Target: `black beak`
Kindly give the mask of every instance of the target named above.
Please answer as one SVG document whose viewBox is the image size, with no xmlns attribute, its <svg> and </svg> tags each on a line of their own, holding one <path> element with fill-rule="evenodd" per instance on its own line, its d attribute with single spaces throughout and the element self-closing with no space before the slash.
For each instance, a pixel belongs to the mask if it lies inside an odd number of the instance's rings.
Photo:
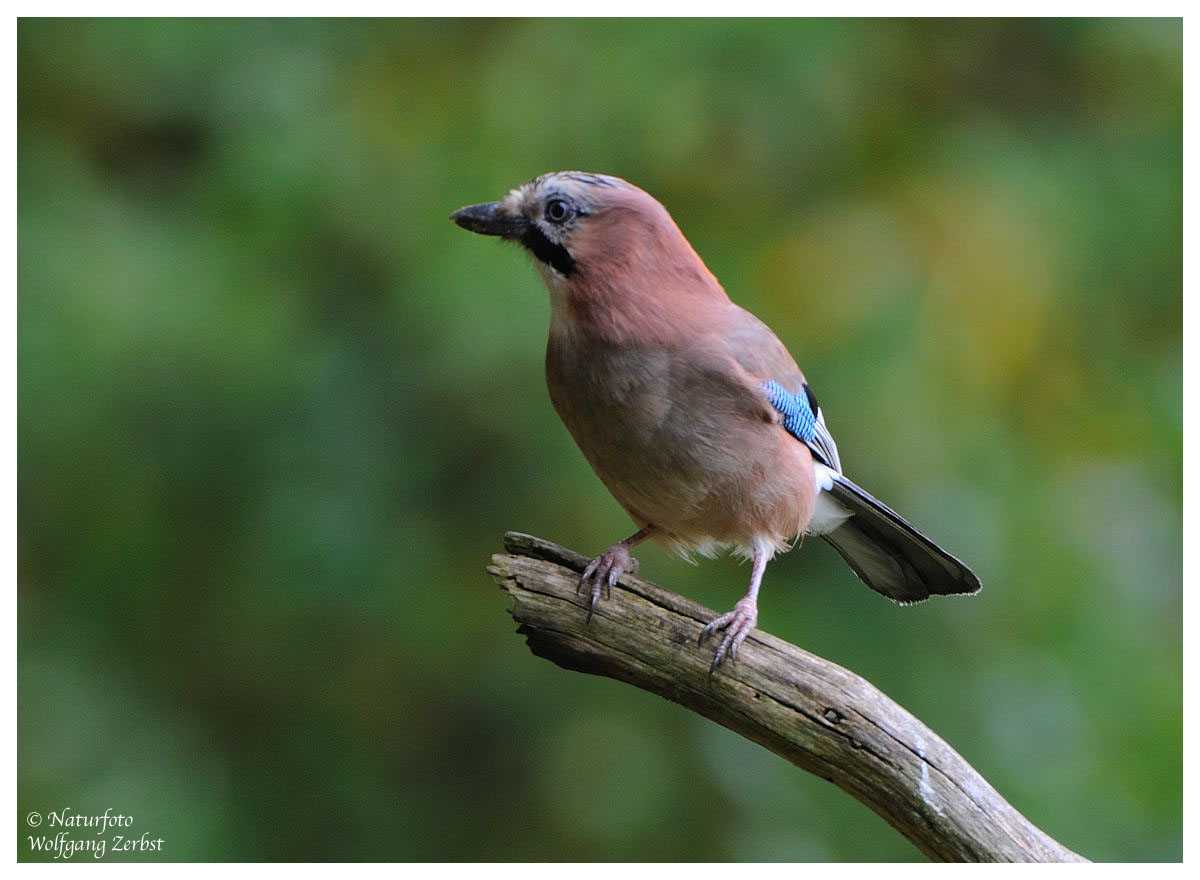
<svg viewBox="0 0 1200 880">
<path fill-rule="evenodd" d="M 501 213 L 501 202 L 491 202 L 463 207 L 451 215 L 451 219 L 460 227 L 479 234 L 502 236 L 508 238 L 520 238 L 529 224 L 522 218 L 513 218 Z"/>
</svg>

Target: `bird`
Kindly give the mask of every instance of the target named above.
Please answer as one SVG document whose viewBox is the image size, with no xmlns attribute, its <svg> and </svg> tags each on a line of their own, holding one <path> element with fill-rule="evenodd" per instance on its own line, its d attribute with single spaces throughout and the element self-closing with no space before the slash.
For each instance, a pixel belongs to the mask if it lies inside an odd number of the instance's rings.
<svg viewBox="0 0 1200 880">
<path fill-rule="evenodd" d="M 604 174 L 564 170 L 539 176 L 496 201 L 465 206 L 450 216 L 463 229 L 517 243 L 531 255 L 550 295 L 550 326 L 545 358 L 546 383 L 553 406 L 595 473 L 638 528 L 589 562 L 578 583 L 589 596 L 587 621 L 623 575 L 638 572 L 632 550 L 647 539 L 687 558 L 729 550 L 750 560 L 750 583 L 743 598 L 700 630 L 698 642 L 718 636 L 709 671 L 737 658 L 739 648 L 757 624 L 759 591 L 768 561 L 808 535 L 823 537 L 866 585 L 899 604 L 912 604 L 934 595 L 975 594 L 982 583 L 969 568 L 843 474 L 837 447 L 812 388 L 786 347 L 763 321 L 733 302 L 658 199 L 622 178 Z"/>
</svg>

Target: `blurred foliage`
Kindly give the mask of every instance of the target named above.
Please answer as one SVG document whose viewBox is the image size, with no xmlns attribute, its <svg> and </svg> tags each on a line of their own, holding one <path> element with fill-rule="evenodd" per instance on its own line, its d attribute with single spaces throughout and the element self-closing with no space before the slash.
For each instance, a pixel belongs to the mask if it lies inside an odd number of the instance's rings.
<svg viewBox="0 0 1200 880">
<path fill-rule="evenodd" d="M 663 200 L 734 298 L 767 320 L 792 349 L 818 391 L 850 473 L 976 567 L 986 586 L 980 597 L 897 609 L 864 587 L 817 541 L 771 565 L 762 598 L 762 626 L 867 676 L 938 731 L 1037 825 L 1098 860 L 1181 859 L 1182 28 L 1179 20 L 335 20 L 22 20 L 18 25 L 19 415 L 19 810 L 131 813 L 174 860 L 920 860 L 913 847 L 846 794 L 675 706 L 613 682 L 570 674 L 529 656 L 483 566 L 506 528 L 519 528 L 595 553 L 630 529 L 555 418 L 541 382 L 546 294 L 519 250 L 463 233 L 446 219 L 459 205 L 494 198 L 539 173 L 573 167 L 625 176 Z M 746 569 L 727 559 L 690 567 L 647 548 L 642 572 L 719 610 L 741 595 Z"/>
</svg>

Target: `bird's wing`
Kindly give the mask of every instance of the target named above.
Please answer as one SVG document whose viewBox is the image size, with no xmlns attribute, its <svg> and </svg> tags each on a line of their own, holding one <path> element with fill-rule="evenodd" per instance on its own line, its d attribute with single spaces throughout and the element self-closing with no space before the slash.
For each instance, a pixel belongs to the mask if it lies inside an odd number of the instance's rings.
<svg viewBox="0 0 1200 880">
<path fill-rule="evenodd" d="M 722 338 L 729 352 L 746 372 L 760 381 L 763 392 L 773 407 L 781 413 L 783 427 L 809 447 L 820 462 L 839 472 L 841 468 L 837 448 L 812 390 L 787 349 L 763 322 L 745 310 L 733 304 L 728 314 L 728 325 L 723 329 Z"/>
<path fill-rule="evenodd" d="M 804 380 L 804 376 L 785 346 L 764 323 L 752 314 L 730 302 L 722 317 L 721 325 L 716 329 L 725 348 L 746 372 L 762 381 L 773 379 L 792 391 L 797 391 Z"/>
<path fill-rule="evenodd" d="M 790 392 L 780 383 L 772 379 L 763 383 L 762 390 L 768 401 L 780 413 L 782 426 L 793 436 L 807 445 L 819 462 L 840 473 L 841 468 L 836 445 L 827 427 L 814 395 L 806 381 L 801 383 L 801 389 L 795 393 Z"/>
<path fill-rule="evenodd" d="M 806 382 L 804 388 L 812 402 L 816 417 L 813 440 L 807 444 L 827 466 L 840 473 L 841 467 L 837 447 L 825 423 L 824 413 L 819 409 L 809 387 Z"/>
</svg>

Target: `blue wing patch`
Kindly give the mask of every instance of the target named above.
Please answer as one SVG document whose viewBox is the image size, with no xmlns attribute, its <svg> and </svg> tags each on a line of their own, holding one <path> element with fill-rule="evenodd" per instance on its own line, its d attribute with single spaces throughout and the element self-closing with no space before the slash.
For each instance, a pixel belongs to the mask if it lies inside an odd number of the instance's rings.
<svg viewBox="0 0 1200 880">
<path fill-rule="evenodd" d="M 808 446 L 818 461 L 840 473 L 841 467 L 836 445 L 820 413 L 815 397 L 807 383 L 803 384 L 800 393 L 791 394 L 778 381 L 770 380 L 761 385 L 769 403 L 780 413 L 782 426 L 793 436 Z"/>
<path fill-rule="evenodd" d="M 815 408 L 810 405 L 810 395 L 806 393 L 792 394 L 776 381 L 770 379 L 762 386 L 769 402 L 781 414 L 783 427 L 792 435 L 807 445 L 812 445 L 816 435 L 817 423 Z"/>
</svg>

